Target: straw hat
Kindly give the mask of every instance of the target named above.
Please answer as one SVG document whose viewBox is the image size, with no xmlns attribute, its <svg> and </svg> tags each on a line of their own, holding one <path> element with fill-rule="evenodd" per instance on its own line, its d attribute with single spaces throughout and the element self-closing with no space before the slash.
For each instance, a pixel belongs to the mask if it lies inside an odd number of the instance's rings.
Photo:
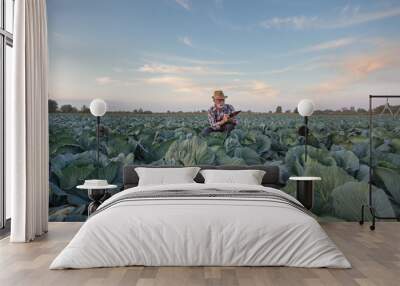
<svg viewBox="0 0 400 286">
<path fill-rule="evenodd" d="M 228 97 L 226 96 L 225 96 L 222 90 L 216 90 L 215 92 L 214 90 L 214 95 L 211 97 L 214 99 L 224 99 Z"/>
</svg>

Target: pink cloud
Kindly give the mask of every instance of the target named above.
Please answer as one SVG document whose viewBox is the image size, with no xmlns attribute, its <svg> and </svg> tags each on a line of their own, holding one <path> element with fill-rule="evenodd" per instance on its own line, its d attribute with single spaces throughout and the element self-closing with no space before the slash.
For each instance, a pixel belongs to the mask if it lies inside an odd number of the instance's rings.
<svg viewBox="0 0 400 286">
<path fill-rule="evenodd" d="M 391 63 L 391 55 L 365 55 L 357 57 L 348 59 L 344 64 L 346 69 L 348 73 L 357 77 L 362 77 L 366 76 L 370 73 L 377 71 L 384 68 Z"/>
<path fill-rule="evenodd" d="M 107 85 L 112 84 L 120 82 L 119 81 L 115 79 L 110 78 L 112 77 L 105 76 L 103 77 L 99 77 L 95 79 L 96 83 L 100 85 Z"/>
<path fill-rule="evenodd" d="M 371 54 L 358 55 L 347 57 L 337 63 L 331 64 L 330 68 L 338 68 L 338 75 L 331 79 L 320 83 L 311 89 L 318 93 L 333 93 L 345 89 L 350 85 L 368 78 L 371 74 L 387 69 L 400 66 L 400 61 L 398 57 L 399 48 L 396 48 L 385 51 L 381 51 Z"/>
</svg>

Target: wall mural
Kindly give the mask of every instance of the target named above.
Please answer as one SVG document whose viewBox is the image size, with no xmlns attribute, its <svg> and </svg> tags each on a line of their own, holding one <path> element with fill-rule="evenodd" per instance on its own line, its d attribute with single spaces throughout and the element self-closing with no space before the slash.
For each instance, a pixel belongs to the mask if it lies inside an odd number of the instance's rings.
<svg viewBox="0 0 400 286">
<path fill-rule="evenodd" d="M 92 10 L 94 0 L 78 3 L 65 0 L 49 0 L 48 4 L 50 63 L 49 124 L 50 144 L 50 221 L 86 221 L 88 199 L 86 191 L 75 188 L 86 179 L 101 178 L 120 187 L 113 192 L 122 191 L 122 169 L 125 165 L 136 164 L 189 166 L 196 165 L 274 165 L 280 168 L 280 180 L 286 193 L 295 194 L 295 184 L 287 179 L 291 176 L 313 175 L 322 177 L 322 181 L 315 183 L 315 202 L 312 211 L 323 221 L 354 221 L 360 219 L 360 206 L 368 201 L 369 168 L 373 168 L 373 202 L 380 216 L 400 215 L 400 188 L 397 182 L 400 174 L 400 114 L 400 101 L 378 101 L 374 107 L 373 164 L 369 166 L 368 94 L 377 90 L 386 94 L 400 89 L 400 84 L 391 77 L 400 71 L 400 63 L 397 55 L 400 51 L 395 28 L 399 19 L 388 17 L 367 19 L 370 11 L 394 9 L 390 4 L 383 5 L 372 1 L 362 1 L 362 5 L 351 6 L 341 1 L 331 1 L 332 9 L 327 9 L 325 1 L 320 1 L 312 15 L 307 6 L 293 6 L 287 0 L 285 16 L 275 2 L 254 1 L 254 7 L 220 1 L 139 1 L 144 3 L 119 2 L 118 8 L 113 1 L 96 1 L 97 11 Z M 304 157 L 304 138 L 298 131 L 305 121 L 297 112 L 297 103 L 304 98 L 310 98 L 317 108 L 309 119 L 308 160 Z M 100 169 L 96 169 L 96 120 L 87 107 L 95 97 L 107 101 L 108 111 L 101 119 L 100 138 Z M 304 15 L 301 21 L 295 21 L 294 15 Z M 349 16 L 366 22 L 350 22 Z M 365 25 L 375 25 L 375 29 L 366 29 Z M 230 119 L 224 119 L 223 113 L 232 115 Z M 105 34 L 114 35 L 112 42 Z M 292 39 L 297 39 L 294 49 Z M 356 36 L 363 31 L 363 38 Z M 325 35 L 328 28 L 330 39 Z"/>
</svg>

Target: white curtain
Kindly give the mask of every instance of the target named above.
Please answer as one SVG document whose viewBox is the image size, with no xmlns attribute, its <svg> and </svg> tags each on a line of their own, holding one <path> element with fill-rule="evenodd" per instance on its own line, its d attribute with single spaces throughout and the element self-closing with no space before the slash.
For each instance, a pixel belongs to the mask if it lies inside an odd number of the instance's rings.
<svg viewBox="0 0 400 286">
<path fill-rule="evenodd" d="M 7 158 L 6 163 L 9 168 L 9 185 L 11 189 L 11 233 L 10 242 L 28 242 L 48 231 L 48 224 L 48 116 L 48 60 L 46 0 L 16 0 L 15 4 L 14 41 L 14 58 L 15 62 L 13 74 L 13 94 L 10 100 L 10 109 L 6 116 L 9 139 L 10 144 L 6 145 Z"/>
</svg>

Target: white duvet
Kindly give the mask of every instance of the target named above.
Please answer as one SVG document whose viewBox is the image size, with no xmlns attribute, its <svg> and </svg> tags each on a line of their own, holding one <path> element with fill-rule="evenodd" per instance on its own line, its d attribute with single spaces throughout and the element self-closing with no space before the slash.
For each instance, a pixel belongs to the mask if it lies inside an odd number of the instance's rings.
<svg viewBox="0 0 400 286">
<path fill-rule="evenodd" d="M 116 204 L 89 218 L 72 240 L 51 264 L 49 269 L 105 267 L 136 265 L 155 266 L 278 266 L 351 268 L 350 264 L 314 218 L 290 205 L 262 200 L 241 198 L 195 198 L 175 199 L 153 199 L 137 201 L 126 201 Z M 186 184 L 137 187 L 126 190 L 115 195 L 102 204 L 101 208 L 129 192 L 176 190 L 202 190 L 212 188 L 223 190 L 264 190 L 285 196 L 293 201 L 298 201 L 279 190 L 260 186 L 231 184 L 195 184 Z"/>
</svg>

